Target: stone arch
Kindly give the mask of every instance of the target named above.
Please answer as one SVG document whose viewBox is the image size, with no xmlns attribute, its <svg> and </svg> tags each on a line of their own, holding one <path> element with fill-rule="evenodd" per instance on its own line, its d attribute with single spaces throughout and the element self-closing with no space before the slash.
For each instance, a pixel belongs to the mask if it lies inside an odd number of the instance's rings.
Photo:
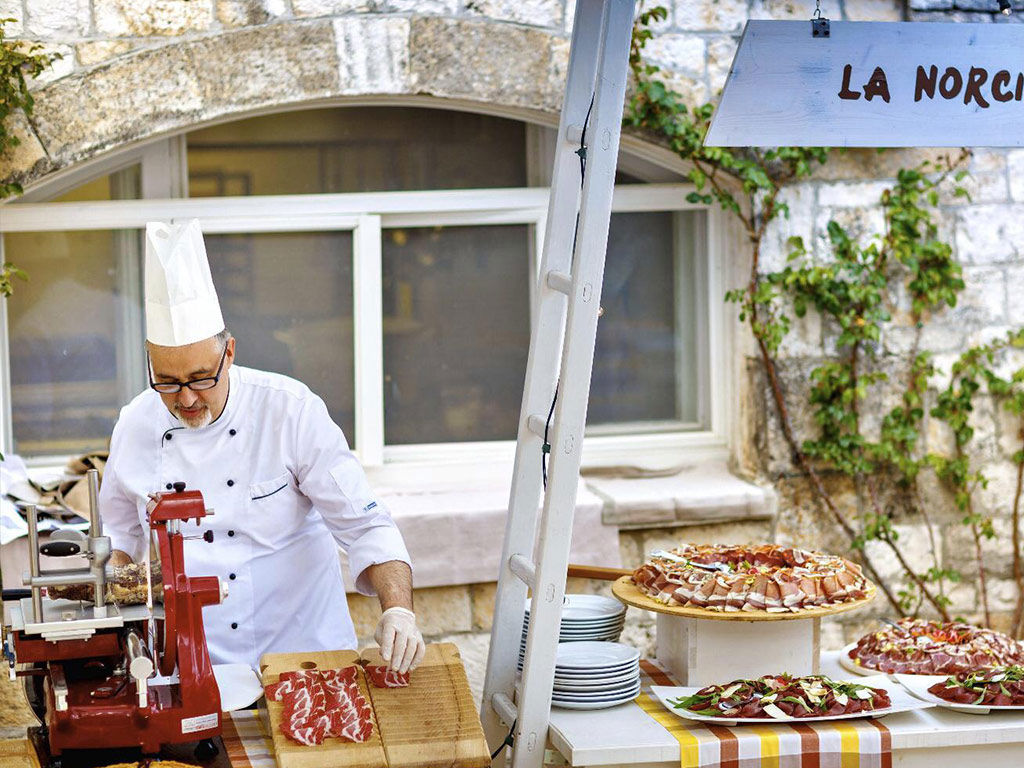
<svg viewBox="0 0 1024 768">
<path fill-rule="evenodd" d="M 53 173 L 122 148 L 189 129 L 266 112 L 334 104 L 397 101 L 443 104 L 549 122 L 555 120 L 561 100 L 568 58 L 569 40 L 551 31 L 490 21 L 431 17 L 347 16 L 332 19 L 290 20 L 135 51 L 85 71 L 64 77 L 37 91 L 32 123 L 13 126 L 23 143 L 0 171 L 24 184 L 40 182 Z"/>
</svg>

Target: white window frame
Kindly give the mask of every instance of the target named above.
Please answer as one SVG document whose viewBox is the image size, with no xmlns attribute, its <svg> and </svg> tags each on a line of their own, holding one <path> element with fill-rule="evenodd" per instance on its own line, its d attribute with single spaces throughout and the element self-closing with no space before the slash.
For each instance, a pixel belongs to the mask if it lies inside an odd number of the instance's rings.
<svg viewBox="0 0 1024 768">
<path fill-rule="evenodd" d="M 397 464 L 444 464 L 512 461 L 515 441 L 384 446 L 383 391 L 383 341 L 381 309 L 381 231 L 386 228 L 448 225 L 523 224 L 535 226 L 534 250 L 540 252 L 549 188 L 489 189 L 178 199 L 157 199 L 6 205 L 0 207 L 0 232 L 141 229 L 150 220 L 199 218 L 205 231 L 223 233 L 353 230 L 354 270 L 355 439 L 354 450 L 367 467 Z M 725 319 L 722 267 L 725 260 L 722 218 L 716 210 L 685 202 L 692 187 L 684 184 L 641 184 L 617 186 L 613 198 L 613 212 L 704 211 L 707 218 L 706 247 L 697 249 L 698 269 L 706 273 L 703 311 L 697 315 L 707 326 L 698 330 L 698 338 L 706 334 L 707 429 L 610 435 L 591 434 L 585 439 L 583 459 L 585 464 L 657 463 L 680 464 L 680 459 L 726 457 L 729 430 L 728 326 Z M 6 306 L 0 301 L 0 393 L 0 437 L 6 450 L 12 448 L 10 383 Z M 31 463 L 53 465 L 62 459 L 50 456 Z M 533 270 L 539 269 L 539 259 L 534 257 Z"/>
</svg>

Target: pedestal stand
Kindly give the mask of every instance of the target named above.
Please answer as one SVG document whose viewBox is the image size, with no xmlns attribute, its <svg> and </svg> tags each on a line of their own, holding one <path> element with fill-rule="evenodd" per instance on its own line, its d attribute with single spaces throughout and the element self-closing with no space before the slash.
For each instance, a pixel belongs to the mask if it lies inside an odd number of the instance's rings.
<svg viewBox="0 0 1024 768">
<path fill-rule="evenodd" d="M 683 685 L 699 686 L 784 672 L 794 675 L 816 674 L 819 670 L 820 646 L 820 621 L 822 617 L 860 608 L 874 599 L 875 591 L 872 587 L 866 598 L 841 605 L 795 613 L 769 613 L 765 611 L 722 612 L 696 608 L 664 605 L 640 592 L 629 576 L 617 579 L 612 588 L 613 594 L 625 604 L 657 613 L 657 661 Z"/>
</svg>

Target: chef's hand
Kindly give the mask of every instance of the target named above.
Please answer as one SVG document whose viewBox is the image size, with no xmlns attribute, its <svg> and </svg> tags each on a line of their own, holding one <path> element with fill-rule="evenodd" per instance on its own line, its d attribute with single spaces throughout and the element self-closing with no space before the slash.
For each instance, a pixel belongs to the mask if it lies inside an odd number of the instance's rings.
<svg viewBox="0 0 1024 768">
<path fill-rule="evenodd" d="M 413 670 L 421 662 L 425 654 L 425 644 L 421 633 L 416 626 L 415 614 L 410 610 L 400 607 L 393 607 L 384 611 L 376 629 L 374 637 L 379 646 L 382 659 L 388 663 L 388 668 L 403 673 Z"/>
</svg>

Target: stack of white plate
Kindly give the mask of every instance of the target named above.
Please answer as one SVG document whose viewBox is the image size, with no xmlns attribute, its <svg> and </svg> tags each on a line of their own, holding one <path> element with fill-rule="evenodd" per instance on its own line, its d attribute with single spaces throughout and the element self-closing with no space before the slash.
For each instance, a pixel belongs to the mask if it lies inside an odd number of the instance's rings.
<svg viewBox="0 0 1024 768">
<path fill-rule="evenodd" d="M 625 620 L 626 606 L 616 599 L 598 595 L 582 594 L 567 594 L 562 609 L 559 638 L 560 643 L 588 641 L 617 641 L 624 625 Z M 522 668 L 530 619 L 530 601 L 527 600 L 522 630 L 519 658 L 519 668 Z"/>
<path fill-rule="evenodd" d="M 635 699 L 640 691 L 639 650 L 620 643 L 588 641 L 558 644 L 551 706 L 572 709 L 600 709 L 625 704 Z"/>
</svg>

